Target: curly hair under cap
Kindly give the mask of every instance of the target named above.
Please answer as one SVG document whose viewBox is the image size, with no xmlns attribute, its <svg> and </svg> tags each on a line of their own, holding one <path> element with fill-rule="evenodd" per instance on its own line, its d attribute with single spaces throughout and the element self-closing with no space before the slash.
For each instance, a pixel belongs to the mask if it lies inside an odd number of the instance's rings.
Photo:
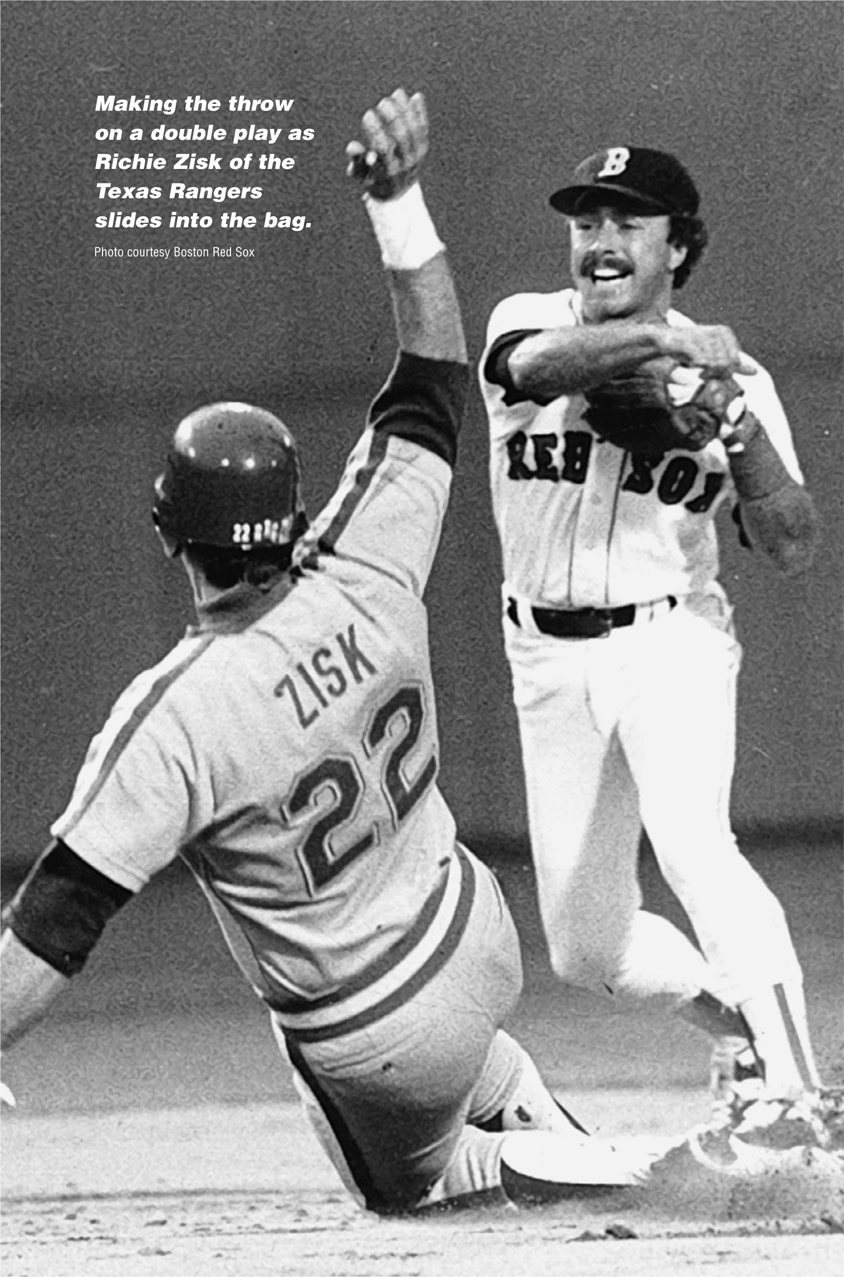
<svg viewBox="0 0 844 1277">
<path fill-rule="evenodd" d="M 688 214 L 671 214 L 667 241 L 674 246 L 687 249 L 686 255 L 680 266 L 673 273 L 673 288 L 678 291 L 687 281 L 693 269 L 702 256 L 708 241 L 708 232 L 701 218 Z"/>
</svg>

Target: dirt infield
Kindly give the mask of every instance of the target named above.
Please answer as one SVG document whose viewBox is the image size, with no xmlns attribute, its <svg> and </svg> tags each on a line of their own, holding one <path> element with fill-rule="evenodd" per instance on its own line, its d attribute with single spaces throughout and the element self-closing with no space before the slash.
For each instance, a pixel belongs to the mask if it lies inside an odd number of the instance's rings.
<svg viewBox="0 0 844 1277">
<path fill-rule="evenodd" d="M 754 1232 L 746 1226 L 656 1236 L 630 1235 L 628 1223 L 600 1219 L 585 1225 L 546 1215 L 514 1218 L 488 1215 L 428 1223 L 379 1221 L 352 1214 L 346 1200 L 312 1192 L 303 1196 L 277 1195 L 203 1194 L 197 1197 L 117 1198 L 45 1202 L 9 1215 L 5 1229 L 3 1272 L 8 1277 L 154 1277 L 375 1277 L 533 1277 L 562 1271 L 569 1277 L 604 1277 L 609 1274 L 649 1277 L 710 1272 L 763 1277 L 839 1275 L 844 1254 L 841 1237 Z"/>
<path fill-rule="evenodd" d="M 520 1211 L 499 1208 L 404 1221 L 385 1221 L 361 1212 L 343 1191 L 295 1105 L 285 1104 L 27 1117 L 15 1112 L 4 1117 L 2 1273 L 7 1277 L 148 1277 L 376 1277 L 467 1277 L 525 1277 L 549 1273 L 654 1275 L 705 1272 L 811 1276 L 840 1272 L 844 1261 L 844 1178 L 769 1184 L 754 1192 L 706 1172 L 672 1174 L 652 1190 L 621 1190 L 599 1200 Z M 589 1112 L 602 1133 L 647 1129 L 651 1145 L 695 1116 L 700 1097 L 680 1092 L 653 1093 L 614 1091 L 571 1096 L 581 1112 Z"/>
</svg>

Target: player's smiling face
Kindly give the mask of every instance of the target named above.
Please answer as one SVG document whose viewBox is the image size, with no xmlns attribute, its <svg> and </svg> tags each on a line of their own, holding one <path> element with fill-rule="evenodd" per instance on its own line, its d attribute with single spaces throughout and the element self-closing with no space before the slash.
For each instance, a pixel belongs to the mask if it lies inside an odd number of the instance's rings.
<svg viewBox="0 0 844 1277">
<path fill-rule="evenodd" d="M 582 298 L 583 316 L 589 322 L 630 317 L 641 319 L 664 317 L 670 304 L 673 272 L 682 262 L 686 250 L 668 243 L 670 220 L 667 215 L 646 215 L 632 206 L 619 204 L 586 206 L 569 219 L 571 242 L 571 275 Z"/>
</svg>

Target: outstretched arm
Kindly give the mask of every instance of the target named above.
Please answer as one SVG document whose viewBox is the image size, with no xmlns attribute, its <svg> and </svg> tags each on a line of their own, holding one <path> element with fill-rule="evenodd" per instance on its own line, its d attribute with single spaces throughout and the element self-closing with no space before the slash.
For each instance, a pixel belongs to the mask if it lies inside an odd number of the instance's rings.
<svg viewBox="0 0 844 1277">
<path fill-rule="evenodd" d="M 305 551 L 312 546 L 365 563 L 421 597 L 430 574 L 447 505 L 469 380 L 467 354 L 460 313 L 448 261 L 424 202 L 418 180 L 419 168 L 428 148 L 428 127 L 424 99 L 398 89 L 362 117 L 361 138 L 347 147 L 347 173 L 361 186 L 364 203 L 375 231 L 392 299 L 399 350 L 387 380 L 371 405 L 364 433 L 350 455 L 343 479 L 333 499 L 310 526 Z"/>
<path fill-rule="evenodd" d="M 523 397 L 545 402 L 564 394 L 571 394 L 600 384 L 616 376 L 630 372 L 654 359 L 664 358 L 669 365 L 679 364 L 697 367 L 709 374 L 723 376 L 738 372 L 753 375 L 755 368 L 742 353 L 735 335 L 726 326 L 716 325 L 673 326 L 662 323 L 638 323 L 608 321 L 598 325 L 544 330 L 524 337 L 506 354 L 507 371 L 514 387 Z"/>
<path fill-rule="evenodd" d="M 466 345 L 458 300 L 446 254 L 426 207 L 419 182 L 419 170 L 428 149 L 428 120 L 423 94 L 409 95 L 400 88 L 365 113 L 361 121 L 362 139 L 347 146 L 348 174 L 362 185 L 364 201 L 378 240 L 393 305 L 399 348 L 427 359 L 467 363 Z"/>
</svg>

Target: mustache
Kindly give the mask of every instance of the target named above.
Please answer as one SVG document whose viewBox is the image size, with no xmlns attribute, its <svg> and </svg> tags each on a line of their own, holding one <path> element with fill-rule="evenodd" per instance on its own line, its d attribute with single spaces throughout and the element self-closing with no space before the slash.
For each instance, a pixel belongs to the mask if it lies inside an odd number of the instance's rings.
<svg viewBox="0 0 844 1277">
<path fill-rule="evenodd" d="M 615 256 L 592 251 L 588 251 L 581 260 L 579 268 L 579 274 L 584 277 L 590 275 L 600 266 L 619 271 L 629 272 L 629 263 Z"/>
</svg>

